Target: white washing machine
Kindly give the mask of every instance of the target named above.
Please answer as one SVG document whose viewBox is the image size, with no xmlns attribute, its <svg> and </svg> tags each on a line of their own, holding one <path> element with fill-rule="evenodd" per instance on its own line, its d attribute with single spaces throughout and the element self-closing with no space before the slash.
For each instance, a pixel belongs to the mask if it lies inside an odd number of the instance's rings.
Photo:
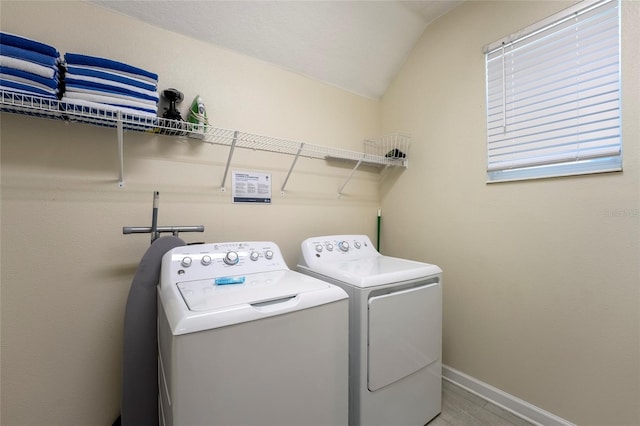
<svg viewBox="0 0 640 426">
<path fill-rule="evenodd" d="M 163 257 L 158 303 L 159 375 L 161 425 L 190 426 L 222 425 L 227 426 L 251 426 L 347 425 L 348 421 L 348 298 L 344 290 L 328 283 L 288 269 L 277 245 L 271 242 L 235 242 L 186 246 L 173 249 Z"/>
<path fill-rule="evenodd" d="M 301 272 L 340 286 L 349 294 L 350 306 L 350 392 L 349 425 L 354 426 L 423 426 L 441 412 L 442 273 L 439 266 L 380 255 L 366 235 L 337 235 L 310 238 L 302 242 L 300 259 L 297 269 Z"/>
</svg>

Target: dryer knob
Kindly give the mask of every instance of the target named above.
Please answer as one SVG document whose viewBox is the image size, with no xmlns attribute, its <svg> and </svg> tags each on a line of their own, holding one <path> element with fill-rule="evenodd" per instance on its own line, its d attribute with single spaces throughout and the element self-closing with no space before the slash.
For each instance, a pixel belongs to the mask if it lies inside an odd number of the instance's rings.
<svg viewBox="0 0 640 426">
<path fill-rule="evenodd" d="M 228 265 L 234 265 L 238 263 L 239 261 L 239 257 L 236 251 L 230 251 L 228 252 L 227 252 L 223 259 L 224 263 Z"/>
<path fill-rule="evenodd" d="M 181 262 L 181 265 L 184 267 L 190 267 L 192 263 L 192 261 L 191 257 L 184 257 Z"/>
<path fill-rule="evenodd" d="M 338 244 L 339 249 L 344 252 L 350 251 L 349 250 L 349 243 L 346 241 L 340 241 Z"/>
<path fill-rule="evenodd" d="M 265 253 L 265 258 L 269 260 L 273 259 L 274 254 L 272 250 L 266 250 Z"/>
</svg>

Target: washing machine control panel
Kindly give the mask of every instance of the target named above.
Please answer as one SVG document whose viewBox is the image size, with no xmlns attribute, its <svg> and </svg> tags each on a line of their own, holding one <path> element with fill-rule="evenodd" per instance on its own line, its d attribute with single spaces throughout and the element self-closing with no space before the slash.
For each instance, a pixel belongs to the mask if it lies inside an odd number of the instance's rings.
<svg viewBox="0 0 640 426">
<path fill-rule="evenodd" d="M 274 242 L 256 241 L 252 242 L 234 242 L 203 244 L 179 247 L 173 249 L 164 255 L 162 265 L 162 275 L 168 274 L 175 280 L 194 280 L 220 277 L 235 276 L 279 270 L 288 269 L 278 246 Z"/>
<path fill-rule="evenodd" d="M 343 260 L 360 259 L 366 257 L 379 256 L 379 254 L 367 235 L 333 235 L 331 236 L 314 237 L 303 241 L 301 245 L 302 255 L 307 261 L 307 264 L 317 262 L 337 260 Z"/>
</svg>

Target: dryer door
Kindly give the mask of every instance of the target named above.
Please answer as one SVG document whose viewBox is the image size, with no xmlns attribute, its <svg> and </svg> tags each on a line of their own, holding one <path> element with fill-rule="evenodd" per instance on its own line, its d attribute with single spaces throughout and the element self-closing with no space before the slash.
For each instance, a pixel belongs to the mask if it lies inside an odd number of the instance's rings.
<svg viewBox="0 0 640 426">
<path fill-rule="evenodd" d="M 368 302 L 369 331 L 368 336 L 368 390 L 374 391 L 393 383 L 441 359 L 442 313 L 441 283 L 437 282 L 397 292 L 371 297 Z"/>
</svg>

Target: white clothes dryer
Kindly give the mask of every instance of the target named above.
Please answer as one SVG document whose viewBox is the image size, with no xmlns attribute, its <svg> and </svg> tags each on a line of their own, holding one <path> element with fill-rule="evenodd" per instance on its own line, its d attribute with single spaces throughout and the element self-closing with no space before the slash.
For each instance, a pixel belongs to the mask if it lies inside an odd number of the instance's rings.
<svg viewBox="0 0 640 426">
<path fill-rule="evenodd" d="M 346 292 L 336 286 L 291 270 L 286 266 L 278 246 L 271 242 L 229 242 L 178 247 L 169 251 L 163 258 L 158 301 L 159 377 L 161 426 L 239 425 L 250 426 L 346 425 L 348 421 L 348 301 Z"/>
<path fill-rule="evenodd" d="M 349 346 L 350 356 L 349 425 L 354 426 L 423 426 L 441 412 L 442 284 L 442 270 L 435 265 L 381 255 L 365 235 L 335 235 L 310 238 L 302 242 L 298 271 L 339 286 L 349 294 L 350 314 L 350 329 Z"/>
</svg>

